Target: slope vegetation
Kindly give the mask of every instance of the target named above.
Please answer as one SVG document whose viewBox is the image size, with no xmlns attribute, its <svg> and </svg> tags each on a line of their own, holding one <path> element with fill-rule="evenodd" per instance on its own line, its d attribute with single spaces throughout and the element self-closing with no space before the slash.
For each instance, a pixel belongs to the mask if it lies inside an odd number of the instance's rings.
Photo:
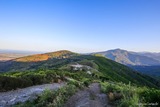
<svg viewBox="0 0 160 107">
<path fill-rule="evenodd" d="M 127 107 L 130 105 L 138 104 L 139 102 L 158 102 L 160 98 L 157 94 L 159 92 L 160 82 L 154 78 L 141 74 L 126 66 L 106 58 L 101 56 L 87 55 L 82 55 L 67 51 L 60 51 L 61 54 L 56 52 L 52 53 L 48 53 L 41 55 L 47 55 L 50 57 L 46 60 L 35 60 L 38 55 L 30 56 L 32 60 L 28 60 L 28 58 L 26 62 L 26 57 L 21 58 L 21 61 L 16 59 L 5 63 L 1 64 L 1 69 L 4 73 L 0 73 L 0 91 L 7 91 L 15 89 L 28 87 L 31 86 L 52 83 L 57 83 L 66 82 L 67 84 L 66 86 L 54 92 L 50 91 L 46 91 L 40 96 L 36 100 L 22 104 L 18 104 L 17 107 L 31 107 L 36 105 L 38 107 L 47 107 L 51 106 L 58 107 L 63 107 L 66 101 L 72 96 L 80 89 L 90 86 L 90 84 L 94 82 L 98 82 L 101 84 L 101 88 L 99 87 L 97 92 L 99 96 L 107 94 L 111 100 L 117 102 L 117 95 L 121 95 L 117 104 L 122 104 L 122 107 Z M 88 102 L 93 101 L 90 105 L 95 104 L 101 105 L 101 100 L 98 100 L 97 94 L 86 91 L 89 95 L 89 97 L 86 97 Z M 100 93 L 100 88 L 104 92 Z M 38 56 L 42 59 L 45 57 Z M 142 96 L 145 99 L 142 101 Z M 75 69 L 73 67 L 79 67 Z M 140 97 L 136 96 L 140 94 Z M 97 103 L 94 101 L 98 101 Z M 150 91 L 148 90 L 153 89 Z M 92 92 L 92 87 L 91 90 Z"/>
<path fill-rule="evenodd" d="M 18 60 L 17 59 L 13 61 L 1 64 L 0 70 L 1 72 L 12 71 L 34 71 L 40 72 L 38 71 L 55 70 L 59 70 L 70 71 L 70 69 L 66 69 L 66 65 L 67 66 L 74 63 L 81 63 L 88 66 L 92 67 L 98 71 L 94 73 L 93 74 L 99 78 L 101 78 L 107 80 L 120 82 L 127 83 L 131 82 L 132 83 L 137 85 L 141 85 L 146 86 L 158 88 L 160 85 L 159 81 L 155 79 L 137 72 L 131 69 L 130 68 L 118 63 L 103 57 L 99 57 L 90 55 L 78 55 L 78 54 L 67 51 L 59 51 L 57 52 L 44 54 L 41 56 L 46 55 L 47 55 L 51 58 L 50 59 L 42 61 L 30 62 L 23 62 L 24 60 L 21 62 Z M 35 57 L 36 55 L 32 56 L 28 56 L 35 60 L 38 57 Z M 25 72 L 21 74 L 23 78 L 25 75 Z M 20 59 L 26 59 L 29 57 L 24 57 Z M 20 78 L 14 80 L 17 80 L 15 81 L 21 80 Z M 41 79 L 37 77 L 35 74 L 36 78 Z M 41 57 L 42 59 L 44 58 L 42 57 Z M 8 80 L 10 79 L 8 78 L 7 78 Z M 42 83 L 44 82 L 39 82 Z"/>
</svg>

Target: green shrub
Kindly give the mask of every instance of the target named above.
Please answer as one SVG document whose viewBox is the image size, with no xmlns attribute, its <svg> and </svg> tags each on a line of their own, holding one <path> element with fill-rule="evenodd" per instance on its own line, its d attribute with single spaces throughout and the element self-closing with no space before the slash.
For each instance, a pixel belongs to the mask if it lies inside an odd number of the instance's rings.
<svg viewBox="0 0 160 107">
<path fill-rule="evenodd" d="M 25 87 L 33 85 L 32 84 L 32 82 L 26 79 L 12 77 L 0 76 L 0 91 L 6 91 L 14 89 L 21 88 Z"/>
<path fill-rule="evenodd" d="M 139 96 L 137 94 L 133 94 L 135 95 L 129 97 L 128 95 L 127 98 L 125 94 L 124 97 L 124 98 L 120 100 L 120 101 L 117 107 L 141 107 L 143 106 L 138 106 L 139 102 Z"/>
<path fill-rule="evenodd" d="M 71 79 L 68 83 L 68 85 L 73 85 L 81 89 L 82 87 L 83 89 L 83 85 L 82 82 L 76 81 L 78 80 Z"/>
<path fill-rule="evenodd" d="M 52 91 L 47 89 L 46 89 L 39 98 L 38 102 L 40 107 L 40 104 L 42 106 L 48 104 L 50 101 L 51 103 L 54 96 Z"/>
<path fill-rule="evenodd" d="M 142 96 L 142 97 L 144 101 L 144 102 L 149 103 L 156 103 L 160 104 L 160 90 L 155 89 L 151 88 L 153 89 L 146 89 L 139 94 Z"/>
<path fill-rule="evenodd" d="M 139 97 L 137 89 L 139 88 L 130 85 L 130 82 L 128 85 L 121 83 L 115 83 L 103 82 L 105 83 L 101 83 L 101 86 L 102 92 L 107 93 L 111 93 L 109 94 L 109 98 L 110 100 L 110 95 L 112 98 L 112 102 L 118 103 L 116 105 L 119 107 L 137 107 L 138 105 L 141 101 L 140 102 L 140 97 Z M 116 98 L 116 94 L 118 93 L 120 95 L 118 99 L 118 101 L 115 100 L 117 100 Z M 141 105 L 140 107 L 142 107 Z M 112 97 L 111 95 L 112 94 Z"/>
</svg>

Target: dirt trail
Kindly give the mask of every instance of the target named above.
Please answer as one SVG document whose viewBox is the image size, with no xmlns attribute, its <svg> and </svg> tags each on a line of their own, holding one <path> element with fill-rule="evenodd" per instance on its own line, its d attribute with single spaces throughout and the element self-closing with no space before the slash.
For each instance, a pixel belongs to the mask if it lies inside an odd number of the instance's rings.
<svg viewBox="0 0 160 107">
<path fill-rule="evenodd" d="M 108 103 L 108 99 L 106 94 L 100 92 L 100 84 L 98 83 L 94 83 L 90 85 L 89 88 L 79 91 L 68 100 L 64 107 L 111 107 Z"/>
<path fill-rule="evenodd" d="M 32 100 L 37 98 L 37 95 L 41 94 L 45 89 L 48 89 L 55 90 L 65 85 L 65 83 L 56 83 L 52 84 L 48 84 L 33 86 L 25 88 L 12 91 L 4 92 L 0 92 L 0 107 L 8 107 L 17 103 L 18 102 L 24 102 L 28 100 Z"/>
</svg>

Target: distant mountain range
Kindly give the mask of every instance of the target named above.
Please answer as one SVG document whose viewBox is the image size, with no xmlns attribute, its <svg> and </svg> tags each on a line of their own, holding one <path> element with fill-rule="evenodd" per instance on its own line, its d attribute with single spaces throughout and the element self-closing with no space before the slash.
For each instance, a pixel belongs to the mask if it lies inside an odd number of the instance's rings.
<svg viewBox="0 0 160 107">
<path fill-rule="evenodd" d="M 113 49 L 115 50 L 110 50 L 102 52 L 91 53 L 94 54 L 98 54 L 115 61 L 125 65 L 132 66 L 151 66 L 160 65 L 160 53 L 156 53 L 144 52 L 133 52 L 125 50 L 119 49 Z"/>
<path fill-rule="evenodd" d="M 155 66 L 160 65 L 160 53 L 143 52 L 135 52 L 119 49 L 112 49 L 114 50 L 110 50 L 101 52 L 92 53 L 92 54 L 96 54 L 101 55 L 107 58 L 122 64 L 129 66 Z M 9 50 L 4 50 L 0 49 L 0 61 L 4 61 L 14 59 L 25 56 L 31 55 L 34 55 L 34 56 L 34 60 L 40 60 L 51 57 L 51 54 L 41 54 L 39 53 L 43 53 L 41 52 L 37 52 L 25 51 Z M 31 60 L 33 59 L 29 56 L 30 57 L 25 57 L 26 60 Z M 40 55 L 42 56 L 40 59 L 39 58 L 39 56 Z M 39 54 L 38 56 L 33 54 Z M 22 59 L 18 59 L 18 60 L 22 60 Z M 24 57 L 23 59 L 24 60 Z"/>
</svg>

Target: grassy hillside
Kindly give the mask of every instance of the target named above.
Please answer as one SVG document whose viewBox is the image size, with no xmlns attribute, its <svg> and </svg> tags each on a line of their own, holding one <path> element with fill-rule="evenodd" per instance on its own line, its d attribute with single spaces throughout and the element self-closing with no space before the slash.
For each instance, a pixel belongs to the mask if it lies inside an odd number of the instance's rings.
<svg viewBox="0 0 160 107">
<path fill-rule="evenodd" d="M 18 77 L 12 75 L 18 75 L 21 74 L 22 76 L 27 74 L 26 73 L 27 71 L 30 76 L 27 77 L 29 77 L 38 78 L 40 82 L 37 83 L 39 84 L 46 83 L 46 81 L 42 80 L 39 78 L 42 75 L 38 75 L 40 70 L 41 71 L 45 72 L 49 70 L 53 71 L 56 70 L 57 72 L 64 71 L 73 72 L 69 70 L 71 69 L 66 69 L 69 65 L 77 62 L 78 63 L 89 66 L 93 68 L 99 72 L 93 72 L 94 77 L 101 78 L 110 81 L 120 82 L 127 83 L 127 85 L 130 81 L 132 85 L 133 84 L 141 86 L 146 86 L 151 87 L 158 88 L 160 85 L 159 81 L 150 77 L 139 73 L 123 65 L 108 59 L 103 57 L 87 55 L 75 55 L 65 58 L 53 58 L 45 61 L 33 62 L 23 62 L 15 61 L 8 64 L 10 65 L 5 65 L 4 70 L 7 71 L 12 71 L 12 72 L 0 74 L 3 76 L 12 77 L 16 78 Z M 37 85 L 35 83 L 29 83 L 29 85 Z M 9 81 L 11 79 L 4 77 L 5 78 Z M 16 71 L 16 74 L 14 74 L 13 70 L 14 71 Z M 3 67 L 0 69 L 3 70 Z M 31 75 L 33 74 L 35 74 L 36 75 Z M 18 79 L 22 77 L 20 76 L 19 78 Z M 31 82 L 30 79 L 28 80 Z M 18 80 L 21 81 L 21 80 L 22 79 Z"/>
<path fill-rule="evenodd" d="M 46 91 L 40 96 L 36 100 L 22 104 L 15 105 L 18 107 L 22 107 L 35 106 L 42 107 L 47 106 L 62 107 L 69 97 L 74 94 L 77 90 L 87 86 L 93 82 L 99 82 L 102 88 L 102 92 L 106 93 L 109 97 L 114 105 L 122 107 L 127 107 L 130 105 L 138 104 L 139 103 L 158 102 L 160 98 L 156 93 L 160 93 L 159 89 L 160 85 L 159 81 L 155 79 L 137 72 L 128 67 L 113 61 L 101 56 L 84 55 L 80 55 L 73 53 L 64 53 L 60 54 L 56 53 L 46 53 L 51 56 L 48 60 L 39 61 L 35 60 L 37 57 L 37 55 L 21 58 L 26 59 L 30 57 L 35 61 L 27 60 L 27 62 L 18 60 L 18 61 L 15 60 L 11 62 L 3 63 L 1 70 L 8 71 L 6 72 L 0 73 L 0 91 L 6 91 L 14 89 L 27 87 L 30 86 L 42 84 L 60 82 L 67 82 L 67 86 L 63 88 L 54 92 L 50 91 Z M 76 64 L 84 65 L 91 69 L 84 69 L 75 71 L 70 66 Z M 117 99 L 117 92 L 121 97 Z M 39 58 L 43 59 L 44 57 L 40 55 Z M 88 70 L 92 73 L 91 74 L 87 73 Z"/>
<path fill-rule="evenodd" d="M 142 85 L 154 87 L 160 86 L 160 82 L 157 80 L 152 78 L 152 77 L 139 73 L 128 67 L 113 61 L 103 57 L 91 56 L 84 56 L 83 55 L 84 59 L 93 60 L 99 67 L 99 69 L 98 70 L 104 74 L 109 80 L 114 81 L 126 83 L 129 83 L 129 81 L 134 84 L 138 85 Z"/>
</svg>

